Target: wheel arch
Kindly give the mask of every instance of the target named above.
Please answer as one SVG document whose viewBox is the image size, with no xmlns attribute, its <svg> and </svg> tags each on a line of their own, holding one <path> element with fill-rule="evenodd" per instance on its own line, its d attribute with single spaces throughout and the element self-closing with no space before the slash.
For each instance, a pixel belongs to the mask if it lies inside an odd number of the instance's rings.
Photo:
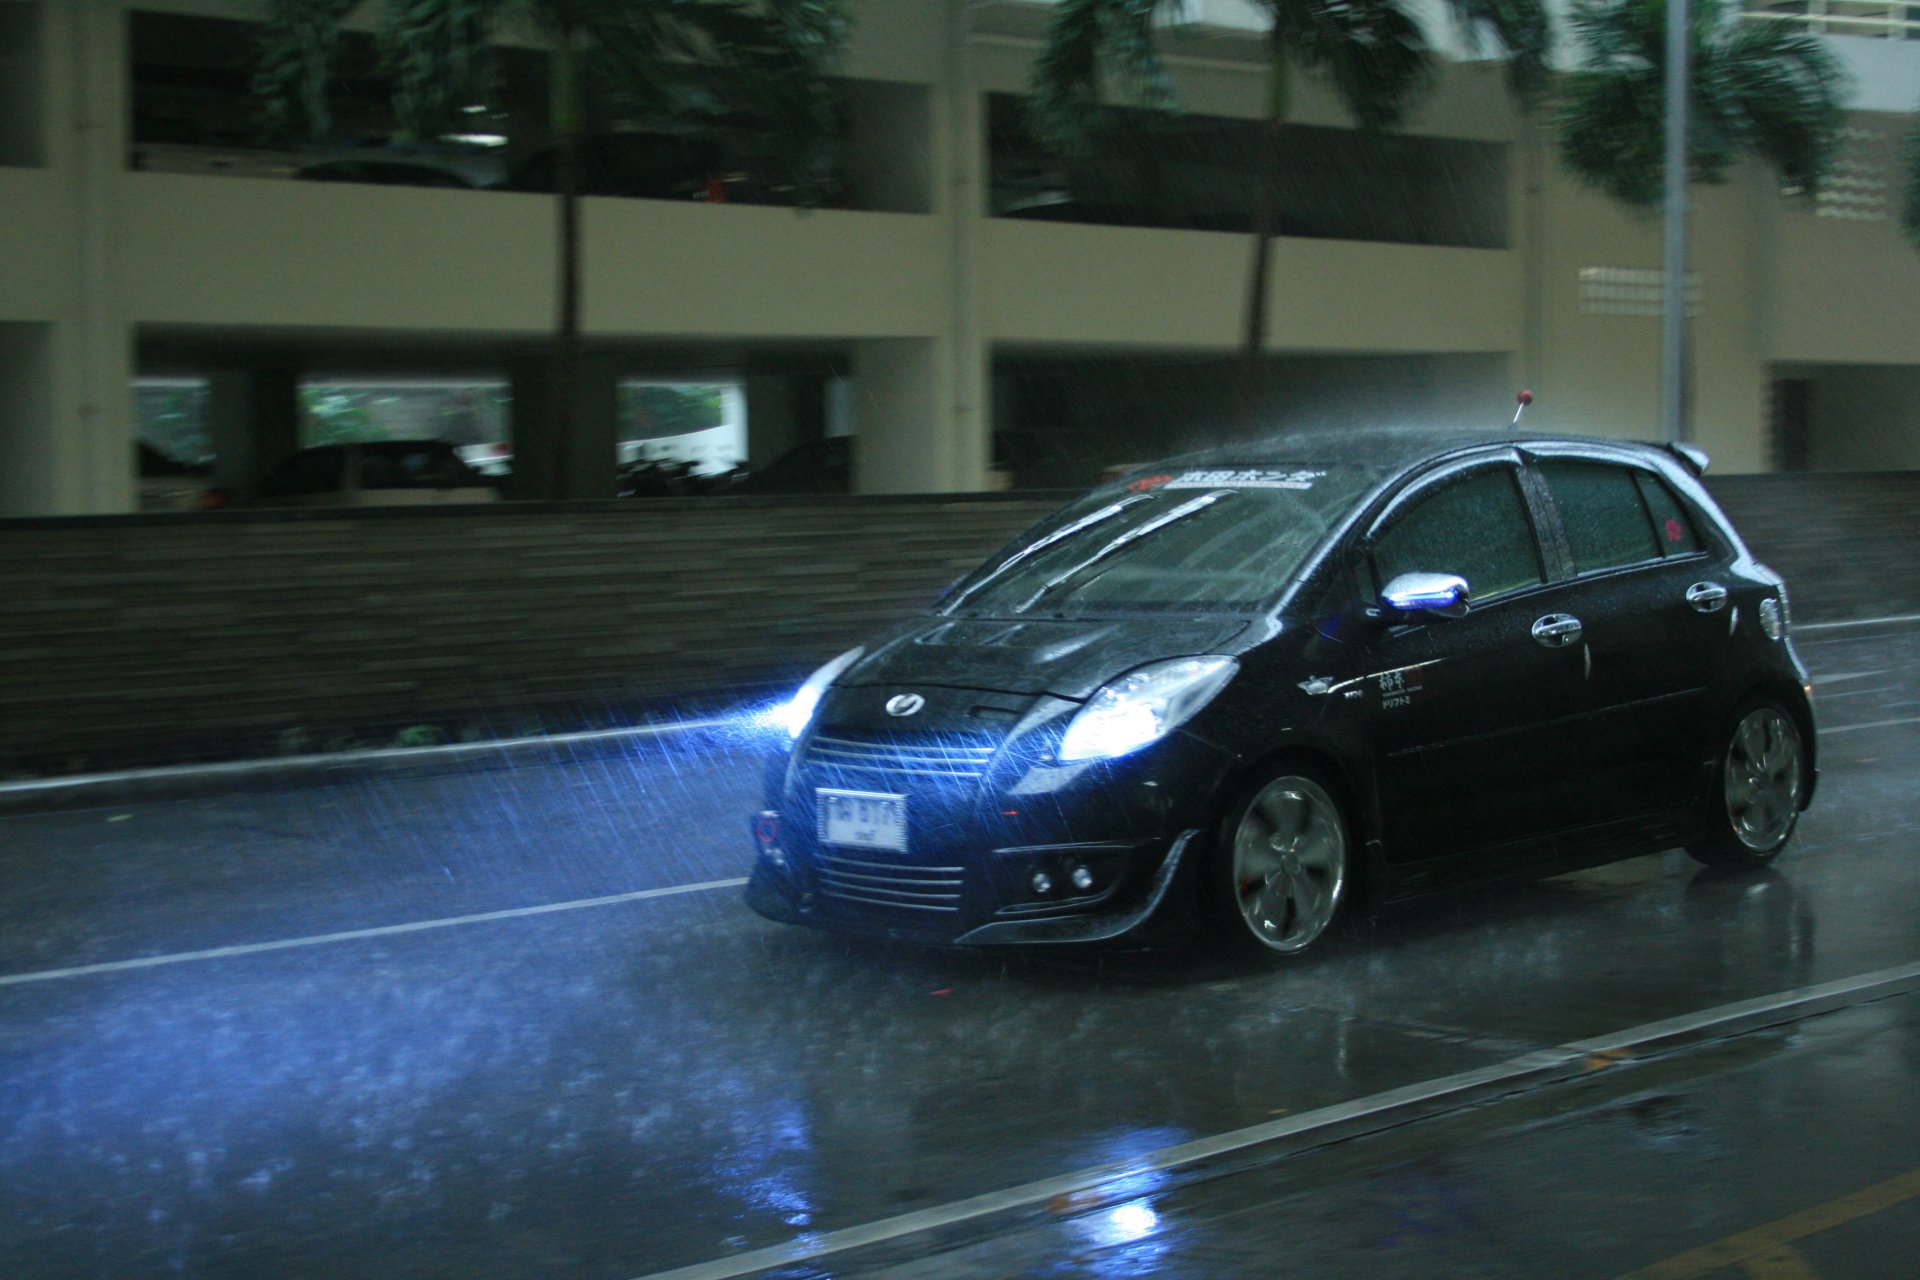
<svg viewBox="0 0 1920 1280">
<path fill-rule="evenodd" d="M 1362 802 L 1363 788 L 1354 781 L 1351 763 L 1323 744 L 1307 741 L 1295 741 L 1276 746 L 1262 753 L 1242 758 L 1223 778 L 1217 790 L 1207 819 L 1205 860 L 1222 856 L 1226 822 L 1255 779 L 1285 767 L 1296 767 L 1324 781 L 1346 820 L 1350 844 L 1348 901 L 1363 911 L 1374 906 L 1373 893 L 1379 879 L 1378 870 L 1373 864 L 1378 846 L 1371 809 Z"/>
</svg>

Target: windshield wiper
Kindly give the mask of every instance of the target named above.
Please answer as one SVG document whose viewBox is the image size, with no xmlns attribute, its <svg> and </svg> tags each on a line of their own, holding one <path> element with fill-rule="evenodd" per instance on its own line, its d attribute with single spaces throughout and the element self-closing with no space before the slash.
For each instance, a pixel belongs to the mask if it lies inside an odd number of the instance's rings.
<svg viewBox="0 0 1920 1280">
<path fill-rule="evenodd" d="M 1028 558 L 1092 526 L 1111 518 L 1129 507 L 1151 500 L 1150 494 L 1139 494 L 1115 502 L 1072 522 L 1019 550 L 982 578 L 961 592 L 940 611 L 944 614 L 950 614 L 968 599 Z"/>
<path fill-rule="evenodd" d="M 1018 613 L 1026 612 L 1046 596 L 1105 558 L 1223 499 L 1234 495 L 1235 490 L 1224 489 L 1212 491 L 1193 499 L 1154 519 L 1129 530 L 1110 541 L 1093 554 L 1053 577 L 1013 610 Z"/>
</svg>

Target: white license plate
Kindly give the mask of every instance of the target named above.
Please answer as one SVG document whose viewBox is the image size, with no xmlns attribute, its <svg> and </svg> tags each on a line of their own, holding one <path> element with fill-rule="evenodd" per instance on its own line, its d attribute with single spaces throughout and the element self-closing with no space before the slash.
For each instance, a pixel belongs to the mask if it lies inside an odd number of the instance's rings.
<svg viewBox="0 0 1920 1280">
<path fill-rule="evenodd" d="M 906 852 L 906 799 L 905 795 L 816 788 L 820 840 L 829 844 L 901 852 Z"/>
</svg>

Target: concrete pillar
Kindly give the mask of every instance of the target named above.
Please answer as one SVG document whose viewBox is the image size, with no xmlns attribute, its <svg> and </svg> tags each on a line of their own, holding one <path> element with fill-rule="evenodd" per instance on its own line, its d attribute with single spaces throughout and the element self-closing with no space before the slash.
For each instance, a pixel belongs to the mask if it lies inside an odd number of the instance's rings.
<svg viewBox="0 0 1920 1280">
<path fill-rule="evenodd" d="M 246 493 L 268 470 L 300 448 L 299 372 L 288 368 L 216 370 L 208 376 L 207 430 L 215 455 L 213 481 L 215 486 L 232 493 Z"/>
<path fill-rule="evenodd" d="M 925 338 L 859 340 L 853 345 L 856 416 L 854 487 L 860 493 L 976 491 L 987 487 L 991 456 L 991 412 L 988 352 L 980 310 L 978 257 L 985 203 L 986 132 L 984 103 L 971 65 L 968 43 L 971 5 L 962 0 L 946 0 L 945 56 L 941 83 L 933 97 L 932 154 L 937 175 L 933 212 L 945 222 L 949 247 L 950 303 L 942 333 Z"/>
<path fill-rule="evenodd" d="M 937 339 L 883 339 L 854 343 L 853 376 L 856 405 L 853 485 L 855 493 L 926 493 L 976 487 L 955 483 L 949 448 L 943 448 L 941 410 L 951 404 L 951 374 L 945 364 L 950 345 Z"/>
<path fill-rule="evenodd" d="M 992 447 L 990 360 L 980 306 L 979 245 L 986 209 L 987 134 L 985 105 L 971 63 L 968 42 L 973 5 L 962 0 L 949 0 L 944 133 L 947 138 L 947 165 L 950 181 L 944 202 L 952 248 L 952 315 L 945 356 L 945 383 L 937 390 L 946 397 L 936 488 L 949 491 L 974 491 L 989 487 Z"/>
<path fill-rule="evenodd" d="M 763 467 L 785 454 L 800 441 L 795 412 L 793 378 L 786 374 L 751 374 L 744 380 L 747 428 L 747 461 L 751 467 Z"/>
<path fill-rule="evenodd" d="M 70 4 L 41 4 L 39 30 L 47 163 L 68 198 L 67 241 L 47 246 L 50 254 L 70 255 L 78 287 L 61 300 L 47 359 L 52 407 L 43 429 L 53 434 L 45 474 L 35 485 L 59 514 L 113 514 L 133 511 L 137 504 L 132 330 L 123 315 L 115 265 L 116 225 L 111 190 L 126 162 L 127 80 L 126 15 L 119 0 L 75 0 Z"/>
<path fill-rule="evenodd" d="M 52 419 L 52 325 L 44 323 L 0 322 L 0 518 L 61 514 L 52 480 L 56 467 L 55 435 L 47 428 Z"/>
<path fill-rule="evenodd" d="M 616 485 L 620 365 L 613 357 L 585 352 L 577 357 L 571 407 L 572 427 L 564 442 L 555 440 L 552 429 L 552 359 L 547 353 L 516 360 L 510 365 L 511 399 L 510 422 L 514 453 L 512 496 L 522 499 L 599 500 L 615 497 Z M 564 456 L 563 474 L 556 475 L 556 461 Z"/>
</svg>

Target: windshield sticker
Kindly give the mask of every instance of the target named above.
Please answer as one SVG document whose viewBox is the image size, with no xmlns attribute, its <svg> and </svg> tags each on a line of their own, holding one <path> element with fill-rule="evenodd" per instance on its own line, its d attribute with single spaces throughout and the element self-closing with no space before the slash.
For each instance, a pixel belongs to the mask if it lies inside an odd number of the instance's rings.
<svg viewBox="0 0 1920 1280">
<path fill-rule="evenodd" d="M 1125 486 L 1129 491 L 1138 493 L 1145 492 L 1170 484 L 1175 478 L 1167 474 L 1156 474 L 1134 479 Z"/>
<path fill-rule="evenodd" d="M 1316 482 L 1328 475 L 1325 470 L 1223 469 L 1214 469 L 1186 471 L 1167 480 L 1165 487 L 1171 489 L 1212 488 L 1278 489 L 1303 491 L 1311 489 Z"/>
</svg>

